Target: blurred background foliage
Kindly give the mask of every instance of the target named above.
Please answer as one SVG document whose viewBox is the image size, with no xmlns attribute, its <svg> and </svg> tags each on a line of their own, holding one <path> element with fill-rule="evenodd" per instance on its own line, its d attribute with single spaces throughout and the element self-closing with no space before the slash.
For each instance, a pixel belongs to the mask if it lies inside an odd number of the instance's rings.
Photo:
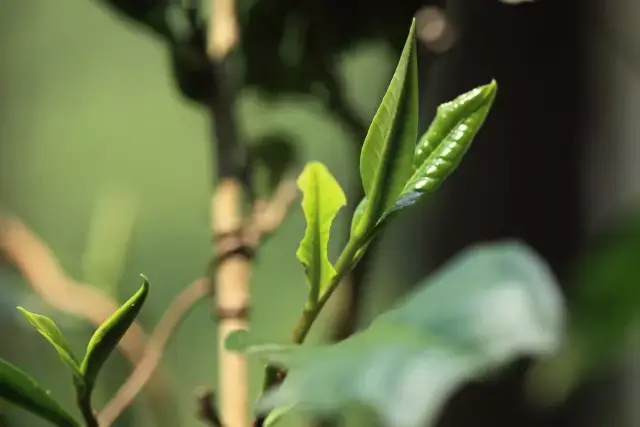
<svg viewBox="0 0 640 427">
<path fill-rule="evenodd" d="M 371 266 L 361 321 L 368 320 L 436 266 L 472 242 L 510 237 L 522 238 L 547 258 L 565 286 L 571 312 L 570 343 L 581 350 L 569 349 L 539 375 L 547 393 L 565 389 L 576 367 L 596 365 L 598 373 L 554 410 L 536 411 L 523 398 L 524 363 L 485 385 L 471 385 L 456 397 L 441 422 L 449 427 L 491 422 L 493 426 L 637 425 L 637 414 L 624 402 L 638 399 L 637 374 L 616 376 L 609 362 L 633 365 L 632 327 L 640 300 L 640 237 L 638 212 L 631 209 L 640 192 L 633 117 L 639 95 L 628 72 L 627 49 L 614 49 L 636 36 L 597 21 L 595 2 L 543 1 L 514 7 L 494 0 L 380 3 L 353 1 L 240 0 L 241 46 L 232 58 L 239 124 L 243 138 L 253 144 L 266 140 L 282 148 L 278 157 L 294 156 L 279 141 L 293 141 L 298 169 L 308 160 L 323 161 L 352 196 L 357 193 L 357 147 L 387 85 L 412 16 L 424 6 L 440 6 L 455 42 L 438 45 L 425 27 L 420 44 L 421 128 L 426 128 L 438 104 L 495 77 L 501 86 L 494 109 L 461 168 L 429 202 L 389 229 Z M 213 159 L 208 112 L 198 105 L 207 82 L 178 65 L 182 63 L 208 76 L 205 62 L 187 48 L 203 42 L 204 31 L 185 33 L 184 17 L 171 8 L 172 30 L 158 24 L 156 9 L 148 27 L 137 25 L 98 1 L 70 0 L 61 3 L 25 0 L 0 2 L 2 72 L 0 76 L 0 207 L 16 214 L 50 246 L 70 276 L 100 287 L 121 301 L 136 288 L 140 271 L 149 276 L 153 288 L 139 321 L 150 332 L 172 299 L 183 287 L 203 274 L 210 256 L 209 208 Z M 21 365 L 71 408 L 72 391 L 54 353 L 18 315 L 16 304 L 55 317 L 77 348 L 90 337 L 92 325 L 51 309 L 37 297 L 14 269 L 4 265 L 0 270 L 0 356 Z M 285 340 L 305 298 L 304 275 L 293 255 L 305 226 L 300 210 L 296 209 L 259 254 L 253 287 L 255 332 L 266 339 Z M 207 302 L 200 303 L 167 347 L 162 365 L 171 380 L 174 403 L 164 424 L 195 427 L 193 388 L 215 382 L 215 332 Z M 118 355 L 109 361 L 95 402 L 100 408 L 129 372 L 128 362 Z M 117 426 L 149 425 L 151 418 L 143 396 Z M 10 426 L 41 426 L 42 421 L 13 408 L 0 406 Z M 618 29 L 634 24 L 624 19 L 634 7 L 619 0 L 606 17 Z M 329 332 L 332 305 L 311 338 L 318 341 Z M 333 234 L 346 239 L 348 214 L 339 215 Z M 260 388 L 261 365 L 252 364 L 252 393 Z M 571 368 L 560 362 L 570 354 Z"/>
</svg>

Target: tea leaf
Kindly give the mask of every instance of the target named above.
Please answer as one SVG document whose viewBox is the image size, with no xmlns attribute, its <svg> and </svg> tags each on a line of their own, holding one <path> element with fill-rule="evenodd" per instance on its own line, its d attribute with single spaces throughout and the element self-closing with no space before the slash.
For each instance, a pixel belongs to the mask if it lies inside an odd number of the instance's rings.
<svg viewBox="0 0 640 427">
<path fill-rule="evenodd" d="M 5 360 L 0 359 L 0 398 L 1 398 L 41 417 L 60 427 L 78 427 L 81 425 L 76 421 L 54 401 L 49 392 L 44 389 L 30 376 Z"/>
<path fill-rule="evenodd" d="M 414 164 L 415 171 L 404 187 L 400 195 L 392 207 L 384 213 L 384 217 L 380 224 L 391 215 L 418 202 L 425 194 L 433 192 L 441 185 L 458 166 L 484 122 L 492 105 L 497 89 L 497 82 L 493 81 L 488 84 L 474 89 L 439 107 L 435 119 L 421 139 L 416 149 Z"/>
<path fill-rule="evenodd" d="M 328 257 L 328 245 L 332 223 L 339 209 L 346 204 L 346 198 L 339 184 L 324 165 L 314 162 L 307 165 L 298 179 L 298 185 L 303 193 L 302 205 L 307 225 L 305 233 L 296 254 L 305 269 L 306 276 L 311 288 L 307 302 L 307 308 L 313 308 L 322 297 L 329 283 L 336 273 L 334 268 Z"/>
<path fill-rule="evenodd" d="M 32 313 L 22 307 L 16 307 L 26 318 L 33 327 L 55 348 L 63 362 L 69 366 L 77 380 L 83 381 L 83 376 L 80 371 L 78 360 L 74 355 L 62 333 L 52 319 L 38 314 Z"/>
<path fill-rule="evenodd" d="M 149 292 L 149 284 L 147 279 L 143 275 L 143 283 L 139 290 L 98 328 L 93 335 L 89 342 L 85 356 L 81 364 L 80 369 L 84 377 L 88 395 L 93 388 L 97 376 L 104 363 L 136 318 Z"/>
<path fill-rule="evenodd" d="M 360 159 L 360 172 L 365 194 L 369 201 L 362 219 L 361 232 L 365 233 L 374 226 L 382 214 L 394 204 L 411 175 L 413 158 L 417 139 L 418 117 L 418 89 L 415 35 L 415 20 L 414 20 L 392 80 L 375 115 L 364 142 Z"/>
</svg>

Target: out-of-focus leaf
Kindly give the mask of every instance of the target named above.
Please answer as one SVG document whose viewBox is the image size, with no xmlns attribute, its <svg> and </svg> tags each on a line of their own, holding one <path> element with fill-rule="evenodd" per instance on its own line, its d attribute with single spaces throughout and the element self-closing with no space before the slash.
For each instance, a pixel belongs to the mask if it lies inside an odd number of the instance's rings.
<svg viewBox="0 0 640 427">
<path fill-rule="evenodd" d="M 80 371 L 78 360 L 73 353 L 67 341 L 64 337 L 62 333 L 52 319 L 38 314 L 32 313 L 22 307 L 17 308 L 26 318 L 29 322 L 55 349 L 64 363 L 70 367 L 76 379 L 82 381 L 83 377 Z"/>
<path fill-rule="evenodd" d="M 258 412 L 289 406 L 316 413 L 337 413 L 350 403 L 366 404 L 379 413 L 384 423 L 398 427 L 433 426 L 446 400 L 466 382 L 481 378 L 521 355 L 549 355 L 557 350 L 563 336 L 564 322 L 564 305 L 555 280 L 545 262 L 529 248 L 520 243 L 504 242 L 477 246 L 465 251 L 430 278 L 395 308 L 380 316 L 364 331 L 334 345 L 314 347 L 302 346 L 288 351 L 284 359 L 281 347 L 274 347 L 273 357 L 269 351 L 253 352 L 269 363 L 281 363 L 289 369 L 284 382 L 264 395 L 257 405 Z"/>
<path fill-rule="evenodd" d="M 0 398 L 1 398 L 41 417 L 60 427 L 78 427 L 81 425 L 73 419 L 68 413 L 61 408 L 55 400 L 51 397 L 51 393 L 42 388 L 35 380 L 18 368 L 0 358 Z"/>
<path fill-rule="evenodd" d="M 89 394 L 93 388 L 97 376 L 104 363 L 115 347 L 134 321 L 138 314 L 149 292 L 149 284 L 147 279 L 143 275 L 143 283 L 139 290 L 98 328 L 93 335 L 87 347 L 87 350 L 80 369 L 83 374 L 87 394 Z"/>
<path fill-rule="evenodd" d="M 268 356 L 271 363 L 278 366 L 284 366 L 292 363 L 292 359 L 288 356 L 296 351 L 300 347 L 297 345 L 287 345 L 267 343 L 255 338 L 252 334 L 245 330 L 240 329 L 230 332 L 225 339 L 225 348 L 230 351 L 241 352 L 247 355 L 262 358 Z"/>
<path fill-rule="evenodd" d="M 375 115 L 364 142 L 360 158 L 360 173 L 365 194 L 368 200 L 364 214 L 356 229 L 356 235 L 366 232 L 372 228 L 385 211 L 394 204 L 411 175 L 413 158 L 417 140 L 418 116 L 418 88 L 415 34 L 415 19 L 411 26 L 407 40 L 391 82 Z"/>
<path fill-rule="evenodd" d="M 91 220 L 86 246 L 82 259 L 82 266 L 86 282 L 102 288 L 112 296 L 116 294 L 116 287 L 122 275 L 127 254 L 128 245 L 131 237 L 138 211 L 138 205 L 132 195 L 115 189 L 110 189 L 97 199 Z"/>
<path fill-rule="evenodd" d="M 305 268 L 306 276 L 311 288 L 307 302 L 307 308 L 313 308 L 323 296 L 330 281 L 335 276 L 336 272 L 328 257 L 328 245 L 332 223 L 340 208 L 346 204 L 346 197 L 339 184 L 323 164 L 316 162 L 311 162 L 305 167 L 298 180 L 298 185 L 303 193 L 302 206 L 307 224 L 304 237 L 300 243 L 296 255 Z"/>
<path fill-rule="evenodd" d="M 568 341 L 560 353 L 551 360 L 540 363 L 530 373 L 528 386 L 531 398 L 539 405 L 560 405 L 576 388 L 593 375 L 619 361 L 632 341 L 640 315 L 640 232 L 640 217 L 636 212 L 629 217 L 618 219 L 613 227 L 595 238 L 577 258 L 568 282 L 574 294 L 569 307 L 571 315 Z"/>
<path fill-rule="evenodd" d="M 169 45 L 171 66 L 175 84 L 185 98 L 201 106 L 209 107 L 216 87 L 215 75 L 213 67 L 208 57 L 206 48 L 207 40 L 207 28 L 203 25 L 196 28 L 187 36 L 176 39 Z"/>
<path fill-rule="evenodd" d="M 275 425 L 285 414 L 291 411 L 292 407 L 281 407 L 275 409 L 269 413 L 264 422 L 264 427 L 271 427 Z"/>
<path fill-rule="evenodd" d="M 296 160 L 296 152 L 294 144 L 289 140 L 283 136 L 275 135 L 268 135 L 263 137 L 256 143 L 252 144 L 250 150 L 250 154 L 255 185 L 258 195 L 263 196 L 270 196 L 281 182 L 288 170 L 291 169 Z"/>
<path fill-rule="evenodd" d="M 628 343 L 629 335 L 636 320 L 640 319 L 640 292 L 638 286 L 640 282 L 640 216 L 635 216 L 616 222 L 615 229 L 609 231 L 587 249 L 577 261 L 570 281 L 577 293 L 571 302 L 572 328 L 578 329 L 584 340 L 589 340 L 589 350 L 595 359 L 606 359 L 617 352 Z"/>
</svg>

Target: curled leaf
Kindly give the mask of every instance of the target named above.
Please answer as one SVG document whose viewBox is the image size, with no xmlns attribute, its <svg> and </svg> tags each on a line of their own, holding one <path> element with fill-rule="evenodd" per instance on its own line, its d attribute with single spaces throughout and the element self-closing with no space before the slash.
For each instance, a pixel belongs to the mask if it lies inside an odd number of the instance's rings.
<svg viewBox="0 0 640 427">
<path fill-rule="evenodd" d="M 78 361 L 74 355 L 67 341 L 64 337 L 62 333 L 52 319 L 38 314 L 32 313 L 22 307 L 16 307 L 26 318 L 29 322 L 55 349 L 64 363 L 70 367 L 76 379 L 82 381 L 83 376 L 81 374 Z"/>
<path fill-rule="evenodd" d="M 339 184 L 323 164 L 316 162 L 312 162 L 307 165 L 298 179 L 298 185 L 303 193 L 302 205 L 307 225 L 304 236 L 298 248 L 296 255 L 304 267 L 307 278 L 311 288 L 307 303 L 307 308 L 313 308 L 322 297 L 329 283 L 336 273 L 334 268 L 328 257 L 328 245 L 332 223 L 340 208 L 346 204 L 346 198 L 342 189 Z"/>
<path fill-rule="evenodd" d="M 89 342 L 85 356 L 81 364 L 80 369 L 84 377 L 87 392 L 89 395 L 93 388 L 97 376 L 104 363 L 136 318 L 149 292 L 149 284 L 147 278 L 143 276 L 143 283 L 139 290 L 113 314 L 109 318 L 103 322 L 95 332 Z"/>
<path fill-rule="evenodd" d="M 51 396 L 50 392 L 41 387 L 33 378 L 18 368 L 3 359 L 0 359 L 0 398 L 5 400 L 39 416 L 49 421 L 59 427 L 80 427 L 79 423 L 74 420 Z"/>
</svg>

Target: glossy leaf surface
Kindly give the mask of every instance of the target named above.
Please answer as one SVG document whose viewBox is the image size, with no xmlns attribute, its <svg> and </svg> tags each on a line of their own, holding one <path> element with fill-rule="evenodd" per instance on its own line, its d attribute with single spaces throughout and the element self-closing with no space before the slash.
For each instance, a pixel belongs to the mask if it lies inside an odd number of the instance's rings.
<svg viewBox="0 0 640 427">
<path fill-rule="evenodd" d="M 297 250 L 297 257 L 304 266 L 306 275 L 311 288 L 307 303 L 308 308 L 313 307 L 322 296 L 336 272 L 328 257 L 328 245 L 332 223 L 340 208 L 346 204 L 346 198 L 342 189 L 339 184 L 323 164 L 316 162 L 312 162 L 307 165 L 298 179 L 298 185 L 303 194 L 302 205 L 307 225 L 304 236 Z"/>
<path fill-rule="evenodd" d="M 414 20 L 392 80 L 375 115 L 364 142 L 360 159 L 360 172 L 364 190 L 369 202 L 363 217 L 363 231 L 371 228 L 385 211 L 393 205 L 412 173 L 412 165 L 417 138 L 418 118 L 418 94 L 417 59 L 415 37 L 415 20 Z"/>
<path fill-rule="evenodd" d="M 63 362 L 71 368 L 74 375 L 78 380 L 82 380 L 82 375 L 80 371 L 78 360 L 74 355 L 67 341 L 64 337 L 62 333 L 52 319 L 38 314 L 32 313 L 22 307 L 17 308 L 26 318 L 33 327 L 55 348 Z"/>
<path fill-rule="evenodd" d="M 519 243 L 504 242 L 473 247 L 459 255 L 419 286 L 416 292 L 408 296 L 395 308 L 380 316 L 364 331 L 338 344 L 315 347 L 303 346 L 292 349 L 274 345 L 271 353 L 264 344 L 255 352 L 249 344 L 244 350 L 262 357 L 265 361 L 289 368 L 287 376 L 281 385 L 265 394 L 256 407 L 259 412 L 290 406 L 315 413 L 338 413 L 349 403 L 367 404 L 380 415 L 384 424 L 399 427 L 434 426 L 443 406 L 453 393 L 468 381 L 479 379 L 522 355 L 548 355 L 555 352 L 560 345 L 564 329 L 564 306 L 554 278 L 545 262 L 529 248 Z"/>
<path fill-rule="evenodd" d="M 146 278 L 143 277 L 143 283 L 139 290 L 98 328 L 93 335 L 87 347 L 86 353 L 81 365 L 81 371 L 84 377 L 86 387 L 89 393 L 93 388 L 97 376 L 104 363 L 136 318 L 149 292 L 149 284 Z"/>
<path fill-rule="evenodd" d="M 483 124 L 488 114 L 496 94 L 497 86 L 496 81 L 474 89 L 439 107 L 435 118 L 416 148 L 414 164 L 415 171 L 406 184 L 394 205 L 385 213 L 385 217 L 414 204 L 421 200 L 425 194 L 433 192 L 445 181 L 458 166 L 470 147 L 474 138 Z"/>
<path fill-rule="evenodd" d="M 41 417 L 60 427 L 79 427 L 79 425 L 67 412 L 63 410 L 51 396 L 50 392 L 41 387 L 34 379 L 15 366 L 0 358 L 0 398 L 20 407 Z"/>
</svg>

